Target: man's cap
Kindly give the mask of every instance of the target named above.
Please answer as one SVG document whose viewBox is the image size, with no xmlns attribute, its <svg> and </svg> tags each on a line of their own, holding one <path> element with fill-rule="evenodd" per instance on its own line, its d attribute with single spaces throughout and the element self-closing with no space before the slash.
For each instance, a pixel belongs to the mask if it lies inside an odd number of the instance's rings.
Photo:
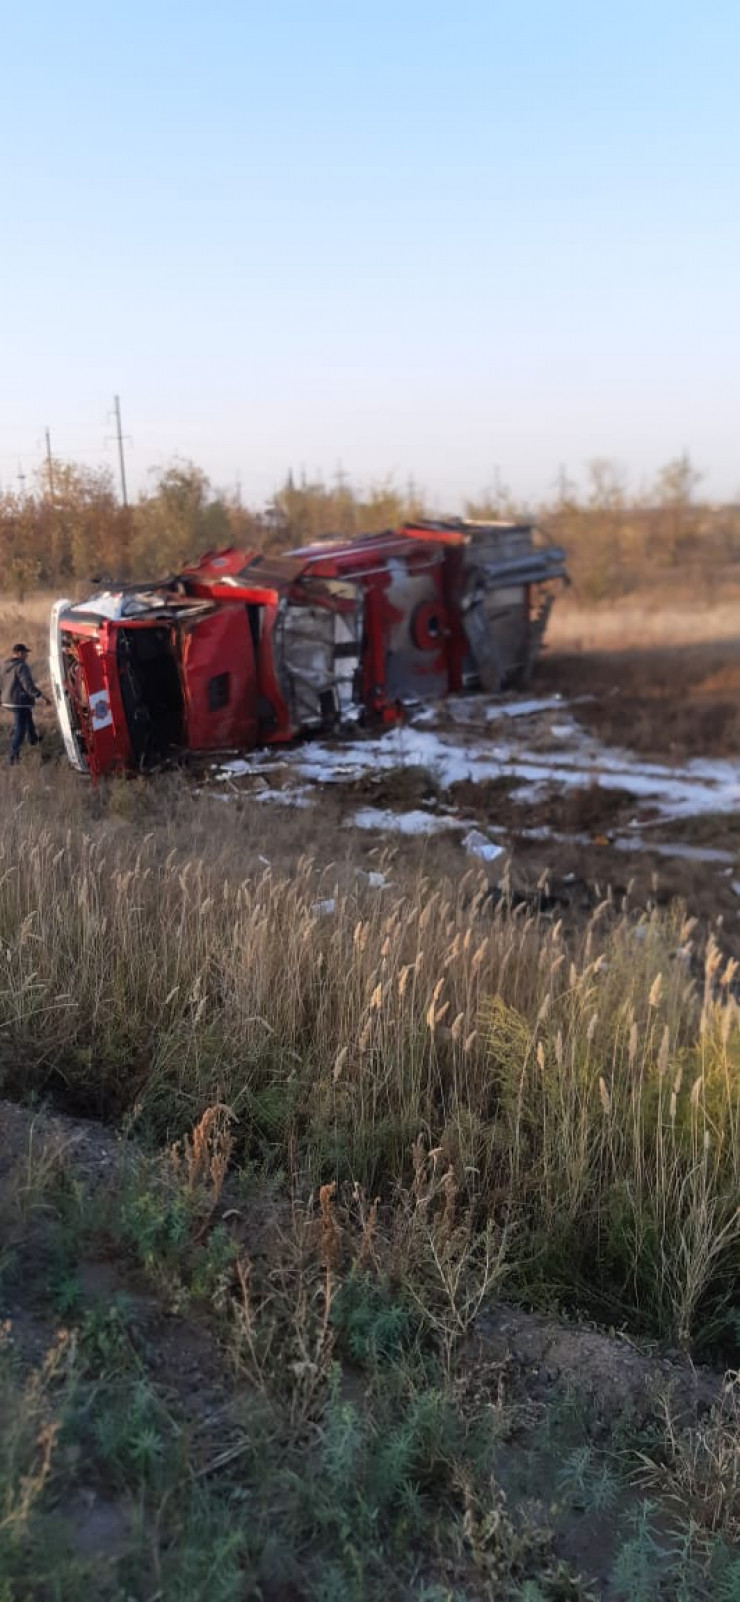
<svg viewBox="0 0 740 1602">
<path fill-rule="evenodd" d="M 29 647 L 22 643 L 18 643 L 13 646 L 13 654 L 22 653 L 29 654 Z"/>
</svg>

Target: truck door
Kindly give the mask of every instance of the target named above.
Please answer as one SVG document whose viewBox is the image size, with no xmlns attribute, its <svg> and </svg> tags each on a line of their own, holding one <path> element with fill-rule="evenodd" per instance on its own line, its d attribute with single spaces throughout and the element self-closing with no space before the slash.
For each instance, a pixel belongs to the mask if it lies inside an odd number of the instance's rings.
<svg viewBox="0 0 740 1602">
<path fill-rule="evenodd" d="M 226 605 L 198 620 L 182 623 L 180 632 L 182 676 L 185 708 L 185 741 L 188 750 L 201 751 L 254 748 L 257 736 L 257 683 L 253 637 L 247 605 Z"/>
</svg>

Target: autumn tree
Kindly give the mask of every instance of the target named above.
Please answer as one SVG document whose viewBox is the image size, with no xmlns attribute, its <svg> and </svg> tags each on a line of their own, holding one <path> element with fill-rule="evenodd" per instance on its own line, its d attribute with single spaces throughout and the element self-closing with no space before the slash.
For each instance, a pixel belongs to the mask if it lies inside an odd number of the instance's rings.
<svg viewBox="0 0 740 1602">
<path fill-rule="evenodd" d="M 669 562 L 677 561 L 689 554 L 696 542 L 700 520 L 694 497 L 702 476 L 692 465 L 688 452 L 684 451 L 665 465 L 658 473 L 655 488 L 655 499 L 661 515 L 657 521 L 656 536 L 660 543 L 661 553 Z"/>
<path fill-rule="evenodd" d="M 147 570 L 150 577 L 176 570 L 183 562 L 195 558 L 205 550 L 230 544 L 229 510 L 222 498 L 212 496 L 210 481 L 202 470 L 190 462 L 178 462 L 160 472 L 153 491 L 141 498 L 133 510 L 132 559 L 138 570 Z"/>
<path fill-rule="evenodd" d="M 269 522 L 269 542 L 284 549 L 299 547 L 327 537 L 351 538 L 360 534 L 380 531 L 428 515 L 422 497 L 411 483 L 404 494 L 389 480 L 384 480 L 364 492 L 353 486 L 344 474 L 339 472 L 331 484 L 319 479 L 311 481 L 304 475 L 296 482 L 291 472 L 275 494 Z"/>
<path fill-rule="evenodd" d="M 71 576 L 81 580 L 101 576 L 112 580 L 127 576 L 129 560 L 128 539 L 129 533 L 127 512 L 117 501 L 109 469 L 87 469 L 73 463 L 56 462 L 53 478 L 53 494 L 40 494 L 37 512 L 38 524 L 45 537 L 46 561 L 57 579 Z"/>
</svg>

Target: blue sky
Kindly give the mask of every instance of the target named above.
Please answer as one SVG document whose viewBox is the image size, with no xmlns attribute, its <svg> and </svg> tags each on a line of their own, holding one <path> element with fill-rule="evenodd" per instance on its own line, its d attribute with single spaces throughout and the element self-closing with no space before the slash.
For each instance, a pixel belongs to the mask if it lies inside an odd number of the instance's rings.
<svg viewBox="0 0 740 1602">
<path fill-rule="evenodd" d="M 440 509 L 453 511 L 500 475 L 519 496 L 544 496 L 562 463 L 577 480 L 594 456 L 614 457 L 635 487 L 687 447 L 713 495 L 740 495 L 740 8 L 735 0 L 456 0 L 240 0 L 191 3 L 0 0 L 0 207 L 0 482 L 8 486 L 40 460 L 48 424 L 55 454 L 114 465 L 110 415 L 113 393 L 120 393 L 132 483 L 178 454 L 198 460 L 219 487 L 240 483 L 247 501 L 263 501 L 289 468 L 332 475 L 339 465 L 357 481 L 414 477 Z"/>
</svg>

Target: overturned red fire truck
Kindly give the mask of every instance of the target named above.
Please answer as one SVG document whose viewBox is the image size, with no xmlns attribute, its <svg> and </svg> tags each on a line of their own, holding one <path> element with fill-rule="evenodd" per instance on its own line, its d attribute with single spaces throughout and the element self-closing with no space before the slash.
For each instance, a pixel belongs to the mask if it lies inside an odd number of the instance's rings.
<svg viewBox="0 0 740 1602">
<path fill-rule="evenodd" d="M 564 551 L 545 542 L 532 525 L 452 521 L 406 524 L 401 529 L 346 541 L 329 540 L 279 556 L 232 549 L 210 552 L 165 581 L 124 585 L 101 591 L 76 604 L 60 599 L 51 610 L 50 669 L 58 718 L 70 762 L 93 775 L 151 767 L 184 754 L 244 751 L 360 720 L 373 725 L 395 722 L 407 703 L 480 688 L 493 692 L 525 681 L 540 646 L 557 581 L 567 581 Z"/>
</svg>

